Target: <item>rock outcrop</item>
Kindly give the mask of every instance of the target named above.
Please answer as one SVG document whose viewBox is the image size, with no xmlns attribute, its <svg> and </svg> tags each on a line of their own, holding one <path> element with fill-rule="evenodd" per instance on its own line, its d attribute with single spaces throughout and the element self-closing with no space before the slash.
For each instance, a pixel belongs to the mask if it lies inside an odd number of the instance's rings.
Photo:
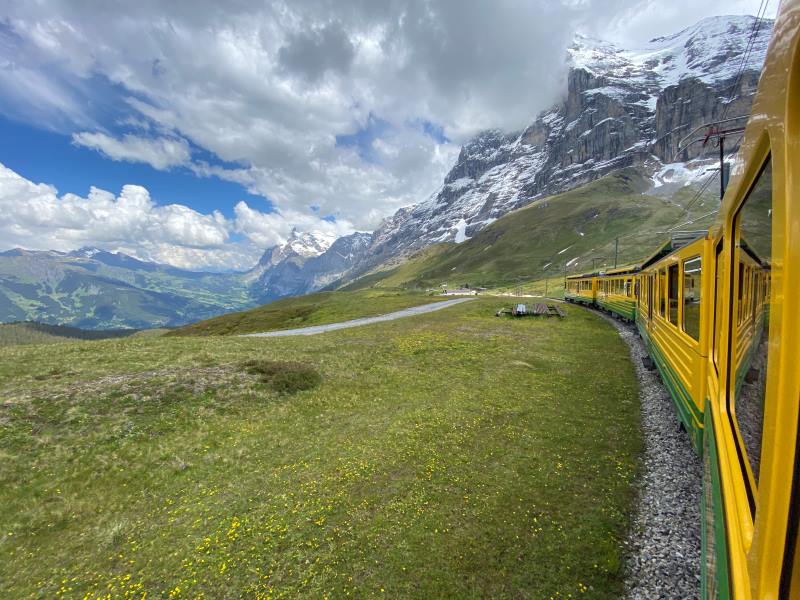
<svg viewBox="0 0 800 600">
<path fill-rule="evenodd" d="M 675 35 L 653 40 L 641 48 L 628 50 L 604 41 L 578 36 L 570 50 L 570 68 L 565 100 L 542 114 L 523 132 L 509 135 L 498 131 L 484 132 L 463 147 L 457 161 L 440 188 L 426 202 L 402 210 L 382 224 L 375 233 L 367 269 L 393 256 L 404 256 L 430 244 L 445 241 L 457 241 L 460 223 L 464 222 L 467 238 L 504 214 L 544 196 L 572 189 L 622 167 L 652 162 L 670 163 L 695 158 L 706 150 L 698 143 L 677 155 L 677 142 L 699 125 L 722 118 L 748 114 L 771 33 L 771 21 L 762 22 L 750 52 L 746 54 L 755 19 L 747 16 L 711 17 Z"/>
<path fill-rule="evenodd" d="M 710 17 L 674 35 L 655 39 L 640 48 L 626 49 L 604 41 L 578 35 L 569 51 L 570 68 L 564 100 L 542 114 L 524 131 L 509 134 L 494 130 L 481 133 L 462 147 L 456 162 L 439 189 L 422 203 L 401 209 L 383 221 L 370 238 L 368 247 L 359 251 L 360 259 L 346 263 L 331 261 L 340 277 L 353 278 L 380 265 L 393 265 L 418 250 L 434 243 L 464 241 L 504 214 L 541 198 L 582 185 L 622 167 L 644 165 L 656 171 L 671 163 L 690 160 L 710 150 L 697 143 L 678 153 L 678 141 L 700 125 L 722 118 L 748 115 L 771 34 L 772 21 L 762 21 L 748 53 L 748 42 L 756 21 L 753 16 Z M 318 282 L 334 280 L 317 269 L 317 263 L 294 264 L 271 272 L 266 288 L 277 290 L 314 290 Z"/>
</svg>

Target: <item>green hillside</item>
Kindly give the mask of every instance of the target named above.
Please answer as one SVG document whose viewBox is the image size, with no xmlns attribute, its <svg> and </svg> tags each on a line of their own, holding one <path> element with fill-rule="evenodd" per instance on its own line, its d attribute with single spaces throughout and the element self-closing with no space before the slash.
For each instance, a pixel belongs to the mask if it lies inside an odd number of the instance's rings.
<svg viewBox="0 0 800 600">
<path fill-rule="evenodd" d="M 344 290 L 371 288 L 400 288 L 417 289 L 436 288 L 445 283 L 452 288 L 464 285 L 489 287 L 512 286 L 520 281 L 562 280 L 566 269 L 570 273 L 589 271 L 594 267 L 614 266 L 615 238 L 619 237 L 617 261 L 620 265 L 643 258 L 660 246 L 668 236 L 667 228 L 690 218 L 699 210 L 707 210 L 707 205 L 692 206 L 688 214 L 682 208 L 693 198 L 694 190 L 688 187 L 669 199 L 645 194 L 651 183 L 633 168 L 622 170 L 581 187 L 534 203 L 506 215 L 461 244 L 442 244 L 424 249 L 403 264 L 390 270 L 372 273 L 344 286 Z M 692 225 L 695 229 L 707 226 L 710 218 Z"/>
<path fill-rule="evenodd" d="M 125 337 L 135 334 L 136 330 L 129 329 L 125 330 L 102 330 L 92 331 L 71 327 L 32 322 L 18 322 L 14 323 L 0 324 L 0 347 L 24 344 L 41 344 L 87 340 L 95 340 Z"/>
<path fill-rule="evenodd" d="M 387 289 L 375 290 L 321 292 L 305 296 L 282 299 L 251 310 L 228 314 L 180 328 L 167 334 L 168 336 L 231 335 L 260 332 L 325 324 L 388 313 L 410 307 L 442 299 L 433 296 Z"/>
</svg>

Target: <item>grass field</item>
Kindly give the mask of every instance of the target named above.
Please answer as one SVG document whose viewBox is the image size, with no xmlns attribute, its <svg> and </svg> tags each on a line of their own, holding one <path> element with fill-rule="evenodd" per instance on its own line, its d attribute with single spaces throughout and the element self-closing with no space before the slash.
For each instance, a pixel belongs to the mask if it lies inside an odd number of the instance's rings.
<svg viewBox="0 0 800 600">
<path fill-rule="evenodd" d="M 401 597 L 620 598 L 623 548 L 641 446 L 636 381 L 624 344 L 610 326 L 594 314 L 568 305 L 566 320 L 507 319 L 491 316 L 504 302 L 485 298 L 432 314 L 307 338 L 163 337 L 59 345 L 0 348 L 0 598 L 200 597 L 213 598 Z"/>
<path fill-rule="evenodd" d="M 383 314 L 444 299 L 433 295 L 386 289 L 346 292 L 321 292 L 304 296 L 283 299 L 246 311 L 228 314 L 180 328 L 167 334 L 172 336 L 226 335 L 261 332 L 318 325 Z"/>
</svg>

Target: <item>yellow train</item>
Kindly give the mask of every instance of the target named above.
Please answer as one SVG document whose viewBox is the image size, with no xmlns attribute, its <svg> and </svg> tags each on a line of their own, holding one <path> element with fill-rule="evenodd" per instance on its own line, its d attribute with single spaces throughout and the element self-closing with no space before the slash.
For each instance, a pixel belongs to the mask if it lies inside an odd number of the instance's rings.
<svg viewBox="0 0 800 600">
<path fill-rule="evenodd" d="M 686 244 L 668 244 L 640 264 L 610 271 L 568 277 L 565 292 L 566 300 L 599 306 L 626 319 L 634 321 L 672 397 L 679 418 L 705 463 L 701 517 L 703 548 L 703 598 L 765 599 L 800 598 L 800 441 L 798 415 L 800 404 L 800 0 L 783 0 L 743 142 L 732 167 L 731 178 L 722 203 L 719 221 L 708 233 Z"/>
</svg>

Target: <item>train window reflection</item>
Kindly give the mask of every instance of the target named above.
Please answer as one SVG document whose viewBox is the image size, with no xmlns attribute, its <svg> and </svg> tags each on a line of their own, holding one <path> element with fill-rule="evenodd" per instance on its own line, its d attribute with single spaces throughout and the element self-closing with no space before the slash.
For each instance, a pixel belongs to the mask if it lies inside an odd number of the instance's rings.
<svg viewBox="0 0 800 600">
<path fill-rule="evenodd" d="M 723 307 L 722 281 L 724 265 L 723 254 L 723 240 L 719 240 L 715 252 L 716 256 L 715 261 L 714 303 L 715 302 L 713 329 L 713 362 L 718 373 L 719 371 L 719 348 L 720 326 L 717 321 L 718 315 L 720 315 Z"/>
<path fill-rule="evenodd" d="M 669 322 L 676 325 L 678 324 L 678 311 L 679 301 L 678 297 L 679 289 L 678 264 L 669 266 L 668 279 L 669 314 Z"/>
<path fill-rule="evenodd" d="M 683 330 L 695 340 L 699 340 L 700 330 L 701 279 L 701 257 L 696 257 L 683 262 L 683 283 Z"/>
<path fill-rule="evenodd" d="M 665 317 L 665 310 L 666 302 L 665 298 L 666 294 L 666 271 L 662 269 L 659 272 L 658 299 L 659 307 L 659 313 L 661 317 Z"/>
<path fill-rule="evenodd" d="M 768 363 L 769 302 L 766 296 L 766 286 L 754 286 L 759 277 L 765 277 L 769 274 L 772 263 L 772 213 L 771 160 L 765 167 L 736 217 L 738 275 L 736 296 L 738 303 L 738 319 L 734 338 L 735 350 L 732 356 L 735 361 L 734 406 L 737 424 L 756 485 L 759 477 L 764 405 Z M 761 294 L 761 298 L 755 298 L 756 291 Z"/>
</svg>

